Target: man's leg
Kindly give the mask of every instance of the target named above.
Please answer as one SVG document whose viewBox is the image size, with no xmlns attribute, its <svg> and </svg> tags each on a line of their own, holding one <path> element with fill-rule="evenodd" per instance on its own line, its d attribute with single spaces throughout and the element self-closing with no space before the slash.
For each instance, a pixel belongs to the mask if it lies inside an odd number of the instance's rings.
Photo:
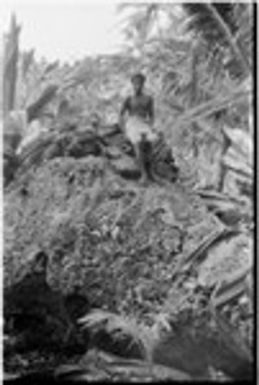
<svg viewBox="0 0 259 385">
<path fill-rule="evenodd" d="M 149 178 L 148 173 L 146 167 L 146 163 L 144 150 L 143 146 L 141 142 L 136 142 L 134 148 L 135 146 L 135 150 L 137 162 L 141 172 L 141 181 L 142 183 L 146 183 L 147 182 Z"/>
<path fill-rule="evenodd" d="M 153 170 L 152 163 L 153 159 L 152 158 L 152 154 L 153 146 L 151 141 L 147 140 L 144 143 L 144 163 L 146 171 L 147 174 L 149 179 L 154 182 L 156 181 L 156 179 Z"/>
<path fill-rule="evenodd" d="M 152 142 L 146 138 L 141 140 L 140 145 L 140 155 L 142 158 L 142 165 L 143 169 L 144 179 L 153 182 L 159 182 L 159 181 L 156 177 L 153 171 L 152 162 L 152 151 L 153 147 Z"/>
</svg>

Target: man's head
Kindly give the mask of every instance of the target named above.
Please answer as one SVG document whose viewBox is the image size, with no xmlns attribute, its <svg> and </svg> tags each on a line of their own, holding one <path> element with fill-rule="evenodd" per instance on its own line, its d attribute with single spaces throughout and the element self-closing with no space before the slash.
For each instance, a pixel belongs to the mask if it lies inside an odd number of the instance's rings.
<svg viewBox="0 0 259 385">
<path fill-rule="evenodd" d="M 92 113 L 90 118 L 92 127 L 95 129 L 98 129 L 99 125 L 100 127 L 101 120 L 100 115 L 99 117 L 98 113 L 94 112 L 95 113 Z"/>
<path fill-rule="evenodd" d="M 144 75 L 141 73 L 137 73 L 132 76 L 131 80 L 134 90 L 135 94 L 140 94 L 142 92 L 144 84 L 146 79 Z"/>
</svg>

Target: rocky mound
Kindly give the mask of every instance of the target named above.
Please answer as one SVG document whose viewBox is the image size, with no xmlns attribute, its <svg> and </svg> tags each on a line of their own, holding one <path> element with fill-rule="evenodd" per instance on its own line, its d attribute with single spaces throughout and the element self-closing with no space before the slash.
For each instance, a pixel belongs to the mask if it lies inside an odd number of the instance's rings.
<svg viewBox="0 0 259 385">
<path fill-rule="evenodd" d="M 5 225 L 4 229 L 5 245 L 5 283 L 9 285 L 24 274 L 28 260 L 35 247 L 43 248 L 51 257 L 48 279 L 52 286 L 66 292 L 70 292 L 75 284 L 80 284 L 93 303 L 119 309 L 126 301 L 128 308 L 136 299 L 135 288 L 141 279 L 143 288 L 138 296 L 150 297 L 150 306 L 154 306 L 154 296 L 160 303 L 171 284 L 171 274 L 176 261 L 182 253 L 198 243 L 209 230 L 218 226 L 213 216 L 209 214 L 199 198 L 187 192 L 179 184 L 170 184 L 170 187 L 152 184 L 145 188 L 140 186 L 137 182 L 126 180 L 115 173 L 104 158 L 88 157 L 83 159 L 63 158 L 56 158 L 40 166 L 36 172 L 30 171 L 5 195 Z M 116 297 L 117 303 L 112 303 Z M 149 302 L 144 300 L 145 305 Z"/>
<path fill-rule="evenodd" d="M 155 324 L 157 315 L 167 314 L 174 319 L 177 325 L 182 325 L 186 316 L 189 321 L 189 333 L 195 333 L 206 325 L 206 333 L 211 333 L 209 304 L 208 299 L 211 293 L 211 277 L 218 276 L 213 281 L 214 286 L 222 277 L 222 271 L 234 270 L 247 264 L 251 256 L 250 245 L 247 235 L 239 236 L 235 231 L 225 232 L 226 228 L 208 209 L 200 197 L 179 182 L 159 184 L 155 182 L 143 187 L 133 176 L 123 177 L 113 163 L 115 159 L 123 170 L 130 170 L 130 165 L 126 160 L 124 165 L 114 155 L 118 148 L 110 156 L 88 156 L 80 158 L 64 156 L 46 160 L 21 174 L 5 191 L 4 210 L 4 282 L 6 287 L 13 287 L 30 273 L 31 255 L 38 249 L 45 251 L 49 258 L 44 286 L 49 293 L 61 293 L 67 300 L 66 310 L 78 317 L 73 294 L 77 292 L 80 298 L 87 298 L 90 307 L 96 307 L 133 317 L 138 321 L 150 326 Z M 236 326 L 251 350 L 252 342 L 252 321 L 240 318 L 239 303 L 229 315 L 238 315 Z M 169 353 L 173 367 L 178 359 L 182 366 L 184 346 L 178 341 L 183 347 Z M 222 360 L 213 359 L 213 365 L 222 370 Z M 192 269 L 185 268 L 200 260 L 206 261 Z M 241 244 L 246 253 L 235 253 Z M 249 354 L 245 353 L 245 362 L 251 362 Z M 167 349 L 162 343 L 161 350 L 166 356 Z M 232 343 L 231 338 L 226 347 L 227 353 Z M 232 361 L 235 368 L 235 353 Z M 223 335 L 229 334 L 224 328 Z M 46 308 L 43 300 L 41 307 Z M 60 329 L 61 336 L 65 333 Z M 217 335 L 216 341 L 221 341 Z"/>
</svg>

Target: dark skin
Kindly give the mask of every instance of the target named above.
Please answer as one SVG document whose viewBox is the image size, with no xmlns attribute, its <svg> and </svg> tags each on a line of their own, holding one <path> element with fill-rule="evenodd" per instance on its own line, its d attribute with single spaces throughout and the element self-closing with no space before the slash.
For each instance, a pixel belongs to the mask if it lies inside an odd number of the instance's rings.
<svg viewBox="0 0 259 385">
<path fill-rule="evenodd" d="M 126 98 L 121 109 L 120 114 L 120 125 L 124 130 L 125 124 L 125 116 L 126 112 L 129 116 L 135 116 L 143 120 L 147 123 L 152 127 L 154 122 L 154 105 L 152 97 L 144 93 L 144 80 L 138 77 L 132 78 L 132 84 L 134 93 L 133 96 Z M 142 182 L 146 182 L 149 180 L 154 180 L 151 169 L 150 164 L 150 156 L 152 145 L 149 141 L 145 134 L 142 134 L 141 141 L 133 144 L 136 155 L 137 160 L 139 164 L 141 170 Z"/>
<path fill-rule="evenodd" d="M 152 126 L 154 122 L 154 105 L 152 97 L 144 93 L 144 81 L 137 77 L 132 79 L 132 84 L 134 93 L 132 97 L 126 98 L 120 112 L 120 120 L 123 126 L 125 113 L 127 113 L 131 116 L 136 116 L 144 120 Z"/>
</svg>

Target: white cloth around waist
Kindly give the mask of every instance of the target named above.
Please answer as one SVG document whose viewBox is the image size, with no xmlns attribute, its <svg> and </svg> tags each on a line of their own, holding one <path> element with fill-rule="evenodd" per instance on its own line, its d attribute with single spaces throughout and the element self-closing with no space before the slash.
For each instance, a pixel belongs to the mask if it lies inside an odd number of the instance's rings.
<svg viewBox="0 0 259 385">
<path fill-rule="evenodd" d="M 150 141 L 154 141 L 156 139 L 157 135 L 153 128 L 146 122 L 140 118 L 136 117 L 129 117 L 126 122 L 125 128 L 127 136 L 132 143 L 136 143 L 141 141 L 141 138 L 142 134 L 145 134 L 147 139 Z"/>
</svg>

